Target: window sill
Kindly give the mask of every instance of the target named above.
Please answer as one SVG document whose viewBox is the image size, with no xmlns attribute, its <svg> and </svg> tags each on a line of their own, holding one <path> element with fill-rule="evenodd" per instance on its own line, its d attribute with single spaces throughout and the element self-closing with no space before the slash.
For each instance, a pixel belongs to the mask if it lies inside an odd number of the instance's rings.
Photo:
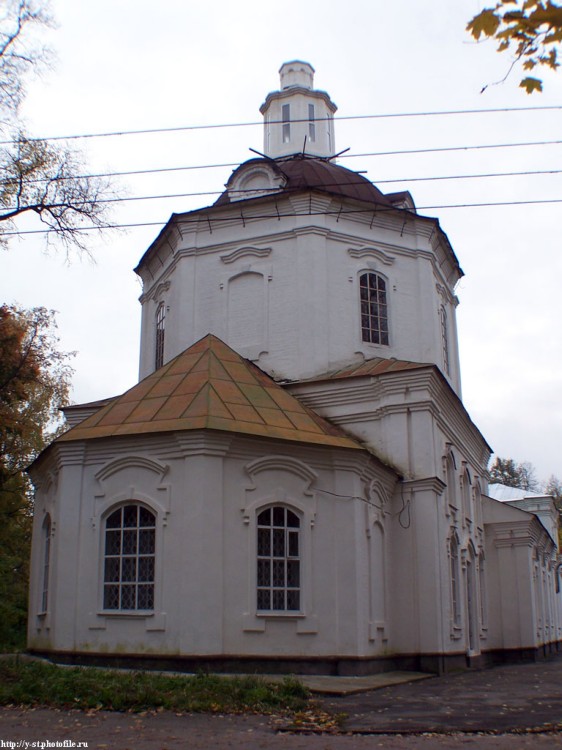
<svg viewBox="0 0 562 750">
<path fill-rule="evenodd" d="M 379 343 L 367 341 L 362 341 L 360 342 L 362 346 L 369 347 L 367 348 L 375 350 L 379 350 L 381 349 L 386 351 L 390 348 L 390 344 Z"/>
<path fill-rule="evenodd" d="M 454 640 L 458 640 L 462 638 L 463 636 L 463 628 L 460 626 L 455 625 L 452 629 L 451 634 L 451 639 Z"/>
<path fill-rule="evenodd" d="M 300 611 L 291 612 L 275 611 L 258 611 L 253 614 L 248 613 L 244 615 L 244 619 L 243 632 L 265 633 L 269 623 L 277 622 L 294 623 L 297 634 L 316 634 L 318 631 L 318 621 L 316 615 L 308 615 Z"/>
<path fill-rule="evenodd" d="M 145 620 L 145 629 L 148 631 L 162 631 L 166 630 L 166 613 L 153 610 L 102 610 L 91 614 L 89 628 L 91 630 L 105 630 L 107 621 L 134 621 Z"/>
<path fill-rule="evenodd" d="M 284 619 L 287 618 L 304 618 L 306 615 L 301 611 L 296 610 L 292 611 L 278 610 L 280 611 L 272 610 L 259 610 L 255 612 L 257 617 L 278 618 Z"/>
<path fill-rule="evenodd" d="M 140 618 L 153 617 L 155 613 L 154 610 L 101 610 L 97 613 L 99 617 L 114 618 L 131 618 L 136 619 Z"/>
</svg>

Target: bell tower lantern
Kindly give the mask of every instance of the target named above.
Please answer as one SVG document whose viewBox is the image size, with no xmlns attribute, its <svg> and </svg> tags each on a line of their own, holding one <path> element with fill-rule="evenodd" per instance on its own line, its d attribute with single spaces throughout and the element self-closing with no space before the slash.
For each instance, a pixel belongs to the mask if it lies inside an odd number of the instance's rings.
<svg viewBox="0 0 562 750">
<path fill-rule="evenodd" d="M 327 93 L 313 88 L 314 68 L 307 62 L 296 60 L 282 64 L 280 71 L 280 91 L 270 92 L 260 110 L 264 118 L 264 153 L 271 158 L 277 158 L 303 152 L 311 156 L 330 157 L 335 154 L 334 124 L 333 116 L 337 109 Z"/>
</svg>

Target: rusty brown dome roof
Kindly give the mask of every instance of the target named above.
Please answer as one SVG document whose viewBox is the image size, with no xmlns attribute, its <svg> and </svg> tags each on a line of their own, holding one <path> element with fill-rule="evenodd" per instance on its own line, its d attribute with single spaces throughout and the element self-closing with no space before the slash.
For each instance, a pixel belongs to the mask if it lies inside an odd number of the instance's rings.
<svg viewBox="0 0 562 750">
<path fill-rule="evenodd" d="M 246 161 L 233 172 L 227 184 L 228 188 L 241 172 L 261 164 L 271 167 L 276 173 L 284 179 L 284 183 L 277 192 L 294 192 L 306 190 L 316 190 L 339 196 L 390 207 L 394 204 L 363 175 L 336 164 L 326 159 L 298 154 L 293 156 L 276 159 L 257 158 Z M 216 201 L 215 205 L 225 205 L 230 203 L 228 189 Z"/>
</svg>

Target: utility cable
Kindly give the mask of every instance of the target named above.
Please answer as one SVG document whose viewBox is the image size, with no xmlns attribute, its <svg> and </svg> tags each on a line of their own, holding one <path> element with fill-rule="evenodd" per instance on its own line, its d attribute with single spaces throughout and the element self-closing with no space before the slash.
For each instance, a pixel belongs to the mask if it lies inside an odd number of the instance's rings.
<svg viewBox="0 0 562 750">
<path fill-rule="evenodd" d="M 538 141 L 511 143 L 469 145 L 458 146 L 374 152 L 343 155 L 339 158 L 360 158 L 447 152 L 522 147 L 562 145 L 562 140 L 554 140 L 552 141 Z M 220 168 L 235 168 L 242 165 L 234 163 L 225 163 L 193 165 L 136 170 L 104 172 L 56 178 L 60 181 L 78 179 L 89 179 L 107 177 L 116 177 L 176 172 L 181 171 L 202 170 Z M 52 181 L 46 178 L 29 180 L 25 183 L 30 184 Z M 8 182 L 0 179 L 0 184 Z M 391 180 L 397 182 L 402 180 Z"/>
<path fill-rule="evenodd" d="M 413 177 L 377 180 L 377 185 L 409 182 L 496 178 L 506 177 L 561 174 L 562 170 L 532 170 L 530 171 L 459 175 L 424 177 Z M 163 200 L 193 197 L 215 196 L 223 194 L 224 190 L 206 191 L 117 197 L 101 199 L 96 200 L 96 204 L 122 203 L 152 200 Z M 248 188 L 250 189 L 236 189 L 237 194 L 248 193 L 254 195 L 259 194 L 260 196 L 275 195 L 279 193 L 279 188 Z M 376 187 L 374 183 L 367 180 L 343 183 L 337 182 L 329 183 L 323 182 L 319 189 L 354 186 L 352 185 L 363 186 L 367 183 Z M 1 210 L 10 211 L 16 210 L 17 206 L 4 206 Z M 76 203 L 73 205 L 87 205 L 92 201 L 83 201 L 83 203 Z M 56 208 L 58 204 L 50 204 Z M 312 184 L 309 189 L 315 189 Z"/>
<path fill-rule="evenodd" d="M 377 119 L 432 117 L 481 114 L 489 114 L 562 110 L 562 105 L 548 105 L 544 106 L 511 107 L 499 108 L 412 112 L 398 113 L 387 113 L 343 116 L 320 118 L 315 119 L 316 124 L 323 121 L 347 121 Z M 146 135 L 189 131 L 264 126 L 262 121 L 251 121 L 247 122 L 221 123 L 195 125 L 191 125 L 131 130 L 124 130 L 95 133 L 74 134 L 27 138 L 28 141 L 53 141 L 87 139 L 128 136 L 135 135 Z M 19 142 L 17 138 L 4 141 L 0 141 L 0 145 L 6 145 Z M 291 120 L 292 123 L 309 122 L 309 118 Z M 283 120 L 271 120 L 267 124 L 282 124 Z"/>
<path fill-rule="evenodd" d="M 346 216 L 364 214 L 376 216 L 389 211 L 403 211 L 405 224 L 410 219 L 415 219 L 419 215 L 408 210 L 374 204 L 373 208 L 347 211 L 311 211 L 303 213 L 280 213 L 246 216 L 241 215 L 240 220 L 247 222 L 265 219 L 278 219 L 299 216 L 335 216 L 339 219 Z M 76 227 L 66 230 L 47 229 L 14 231 L 1 232 L 3 236 L 18 236 L 34 234 L 67 233 L 148 227 L 153 226 L 165 227 L 166 222 L 158 221 L 156 222 L 145 222 L 114 224 L 103 227 L 97 226 Z M 562 203 L 562 198 L 520 201 L 504 201 L 473 203 L 448 204 L 421 206 L 417 207 L 417 211 L 470 208 L 555 204 Z M 213 223 L 232 222 L 232 217 L 209 217 L 204 213 L 204 209 L 199 209 L 197 218 L 191 219 L 184 219 L 176 215 L 179 224 L 194 224 L 206 220 L 212 228 Z M 419 218 L 432 218 L 430 217 L 420 216 Z"/>
</svg>

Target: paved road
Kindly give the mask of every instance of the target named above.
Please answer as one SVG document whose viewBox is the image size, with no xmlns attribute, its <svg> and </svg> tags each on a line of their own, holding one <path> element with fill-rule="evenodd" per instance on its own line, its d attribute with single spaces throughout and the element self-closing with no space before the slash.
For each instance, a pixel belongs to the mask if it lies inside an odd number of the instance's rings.
<svg viewBox="0 0 562 750">
<path fill-rule="evenodd" d="M 390 687 L 373 692 L 322 701 L 328 709 L 349 714 L 344 727 L 353 731 L 521 731 L 540 728 L 549 729 L 554 727 L 562 731 L 562 655 L 546 661 L 530 664 L 510 665 L 477 672 L 465 672 L 415 683 Z"/>
<path fill-rule="evenodd" d="M 277 731 L 278 723 L 275 717 L 186 715 L 180 716 L 167 712 L 145 715 L 36 709 L 24 710 L 12 707 L 0 709 L 0 747 L 9 747 L 8 742 L 86 742 L 88 749 L 136 750 L 250 750 L 263 748 L 271 750 L 373 750 L 380 747 L 389 750 L 531 750 L 562 748 L 562 656 L 547 662 L 511 666 L 432 679 L 341 698 L 320 699 L 321 708 L 348 713 L 343 729 L 351 733 L 335 735 L 289 734 Z M 543 731 L 554 726 L 560 727 L 560 731 Z"/>
</svg>

